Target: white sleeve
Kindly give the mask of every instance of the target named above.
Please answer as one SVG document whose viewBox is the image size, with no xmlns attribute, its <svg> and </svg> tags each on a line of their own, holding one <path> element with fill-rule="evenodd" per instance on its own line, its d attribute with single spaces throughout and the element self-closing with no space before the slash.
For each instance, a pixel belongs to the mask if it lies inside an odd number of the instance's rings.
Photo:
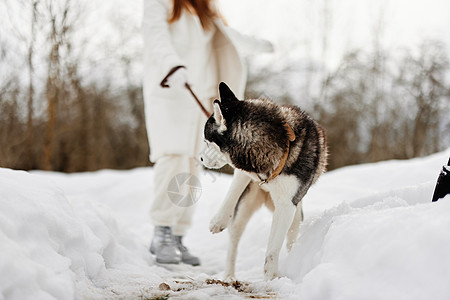
<svg viewBox="0 0 450 300">
<path fill-rule="evenodd" d="M 177 66 L 185 65 L 177 53 L 173 45 L 168 22 L 170 11 L 169 1 L 165 0 L 144 0 L 144 11 L 143 16 L 142 31 L 144 43 L 144 60 L 146 68 L 151 68 L 159 74 L 161 81 L 168 74 L 170 70 Z"/>
<path fill-rule="evenodd" d="M 242 55 L 246 56 L 252 54 L 268 53 L 272 53 L 274 50 L 273 44 L 270 41 L 254 37 L 249 35 L 243 34 L 234 29 L 227 26 L 226 29 L 228 34 L 238 50 Z"/>
</svg>

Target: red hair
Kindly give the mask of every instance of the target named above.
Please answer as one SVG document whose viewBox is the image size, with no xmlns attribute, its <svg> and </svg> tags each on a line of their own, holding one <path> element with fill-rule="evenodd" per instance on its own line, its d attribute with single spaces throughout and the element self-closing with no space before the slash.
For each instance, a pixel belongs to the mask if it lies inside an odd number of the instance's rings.
<svg viewBox="0 0 450 300">
<path fill-rule="evenodd" d="M 215 10 L 211 8 L 211 2 L 215 0 L 173 0 L 173 7 L 171 15 L 168 21 L 170 24 L 178 20 L 179 20 L 184 9 L 186 9 L 189 13 L 197 15 L 204 30 L 209 30 L 213 25 L 213 19 L 220 16 Z"/>
</svg>

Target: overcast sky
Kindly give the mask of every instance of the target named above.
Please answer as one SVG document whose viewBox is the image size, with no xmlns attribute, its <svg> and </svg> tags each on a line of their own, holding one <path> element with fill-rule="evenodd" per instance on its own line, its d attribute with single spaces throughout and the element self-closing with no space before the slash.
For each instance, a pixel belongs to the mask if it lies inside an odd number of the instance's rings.
<svg viewBox="0 0 450 300">
<path fill-rule="evenodd" d="M 278 49 L 292 56 L 303 57 L 307 56 L 320 59 L 325 56 L 327 63 L 332 65 L 336 63 L 344 52 L 356 48 L 371 49 L 378 33 L 378 41 L 387 49 L 394 50 L 417 45 L 425 39 L 440 39 L 450 46 L 450 0 L 318 0 L 219 0 L 219 5 L 229 24 L 242 32 L 259 36 L 272 41 Z M 322 50 L 324 28 L 328 34 L 326 54 Z M 324 3 L 328 3 L 328 10 L 325 10 Z"/>
</svg>

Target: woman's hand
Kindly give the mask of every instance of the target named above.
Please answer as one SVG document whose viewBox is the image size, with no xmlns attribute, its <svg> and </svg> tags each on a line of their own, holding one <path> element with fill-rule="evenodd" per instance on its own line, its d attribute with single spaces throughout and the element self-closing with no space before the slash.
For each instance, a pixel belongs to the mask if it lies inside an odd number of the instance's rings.
<svg viewBox="0 0 450 300">
<path fill-rule="evenodd" d="M 188 76 L 187 72 L 185 68 L 180 66 L 170 72 L 169 73 L 164 79 L 161 83 L 161 86 L 167 88 L 185 88 L 186 84 L 187 82 L 188 84 Z"/>
</svg>

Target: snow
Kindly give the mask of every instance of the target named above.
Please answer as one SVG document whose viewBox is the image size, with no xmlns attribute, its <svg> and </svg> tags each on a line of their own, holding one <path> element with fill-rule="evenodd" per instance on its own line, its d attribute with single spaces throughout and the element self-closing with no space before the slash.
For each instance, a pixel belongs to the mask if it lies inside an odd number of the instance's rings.
<svg viewBox="0 0 450 300">
<path fill-rule="evenodd" d="M 450 251 L 450 196 L 431 204 L 431 199 L 436 180 L 450 153 L 449 149 L 431 156 L 404 161 L 389 161 L 343 168 L 325 174 L 307 195 L 304 201 L 305 217 L 298 240 L 290 254 L 284 248 L 280 257 L 280 278 L 269 282 L 263 280 L 264 255 L 272 217 L 268 210 L 262 209 L 253 216 L 241 240 L 237 262 L 237 276 L 242 286 L 231 286 L 217 280 L 222 278 L 227 244 L 227 233 L 213 235 L 208 232 L 209 220 L 225 194 L 231 179 L 229 175 L 206 172 L 202 175 L 203 194 L 197 205 L 193 226 L 185 240 L 191 251 L 202 258 L 202 267 L 180 265 L 167 268 L 156 265 L 148 251 L 152 233 L 148 212 L 151 199 L 153 168 L 142 168 L 126 171 L 104 170 L 90 173 L 70 174 L 36 171 L 30 173 L 0 168 L 0 299 L 148 299 L 168 295 L 180 299 L 242 299 L 246 297 L 268 297 L 284 299 L 448 299 L 450 295 L 450 259 L 448 255 Z M 163 290 L 162 282 L 171 290 Z"/>
</svg>

